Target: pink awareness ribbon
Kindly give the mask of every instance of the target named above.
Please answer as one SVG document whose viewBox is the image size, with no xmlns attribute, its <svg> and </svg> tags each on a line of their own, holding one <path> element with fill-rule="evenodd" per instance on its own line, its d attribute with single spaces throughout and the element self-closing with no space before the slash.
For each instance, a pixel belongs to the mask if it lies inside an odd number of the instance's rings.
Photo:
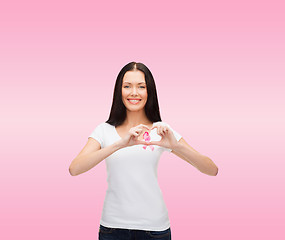
<svg viewBox="0 0 285 240">
<path fill-rule="evenodd" d="M 146 131 L 143 135 L 143 137 L 146 142 L 150 142 L 151 139 L 149 133 L 147 132 Z M 144 149 L 148 148 L 146 147 L 149 146 L 153 152 L 154 148 L 152 145 L 145 145 L 143 147 Z"/>
</svg>

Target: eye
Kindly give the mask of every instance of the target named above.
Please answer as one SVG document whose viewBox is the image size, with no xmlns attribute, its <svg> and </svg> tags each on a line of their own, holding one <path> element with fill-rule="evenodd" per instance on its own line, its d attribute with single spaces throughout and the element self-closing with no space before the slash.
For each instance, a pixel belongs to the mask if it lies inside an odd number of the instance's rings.
<svg viewBox="0 0 285 240">
<path fill-rule="evenodd" d="M 128 88 L 130 86 L 124 86 L 124 88 Z M 140 86 L 140 88 L 146 88 L 144 86 Z"/>
</svg>

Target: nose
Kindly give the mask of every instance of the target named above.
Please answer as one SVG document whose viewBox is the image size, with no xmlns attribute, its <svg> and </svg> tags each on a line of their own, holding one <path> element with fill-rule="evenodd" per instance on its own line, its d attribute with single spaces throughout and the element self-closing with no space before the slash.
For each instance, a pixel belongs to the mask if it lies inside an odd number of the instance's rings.
<svg viewBox="0 0 285 240">
<path fill-rule="evenodd" d="M 132 88 L 132 95 L 137 95 L 137 89 L 136 88 Z"/>
</svg>

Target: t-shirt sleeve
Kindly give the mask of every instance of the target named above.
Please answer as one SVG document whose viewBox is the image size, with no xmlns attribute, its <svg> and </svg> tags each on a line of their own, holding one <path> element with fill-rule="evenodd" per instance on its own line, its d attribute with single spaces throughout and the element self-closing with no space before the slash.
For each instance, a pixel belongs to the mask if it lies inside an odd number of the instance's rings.
<svg viewBox="0 0 285 240">
<path fill-rule="evenodd" d="M 104 148 L 104 131 L 103 124 L 105 123 L 102 123 L 98 125 L 92 132 L 89 136 L 88 138 L 91 137 L 99 142 L 101 146 L 101 148 Z"/>
<path fill-rule="evenodd" d="M 173 129 L 169 124 L 165 123 L 166 125 L 167 126 L 171 129 L 177 141 L 179 141 L 182 137 L 182 135 Z M 171 152 L 173 150 L 169 148 L 164 148 L 165 151 Z"/>
</svg>

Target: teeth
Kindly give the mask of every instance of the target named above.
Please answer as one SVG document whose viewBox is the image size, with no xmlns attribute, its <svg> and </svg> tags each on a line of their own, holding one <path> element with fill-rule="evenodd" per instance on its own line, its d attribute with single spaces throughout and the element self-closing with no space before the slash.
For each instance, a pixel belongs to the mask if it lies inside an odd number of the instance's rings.
<svg viewBox="0 0 285 240">
<path fill-rule="evenodd" d="M 139 102 L 139 100 L 129 100 L 130 102 L 135 103 Z"/>
</svg>

